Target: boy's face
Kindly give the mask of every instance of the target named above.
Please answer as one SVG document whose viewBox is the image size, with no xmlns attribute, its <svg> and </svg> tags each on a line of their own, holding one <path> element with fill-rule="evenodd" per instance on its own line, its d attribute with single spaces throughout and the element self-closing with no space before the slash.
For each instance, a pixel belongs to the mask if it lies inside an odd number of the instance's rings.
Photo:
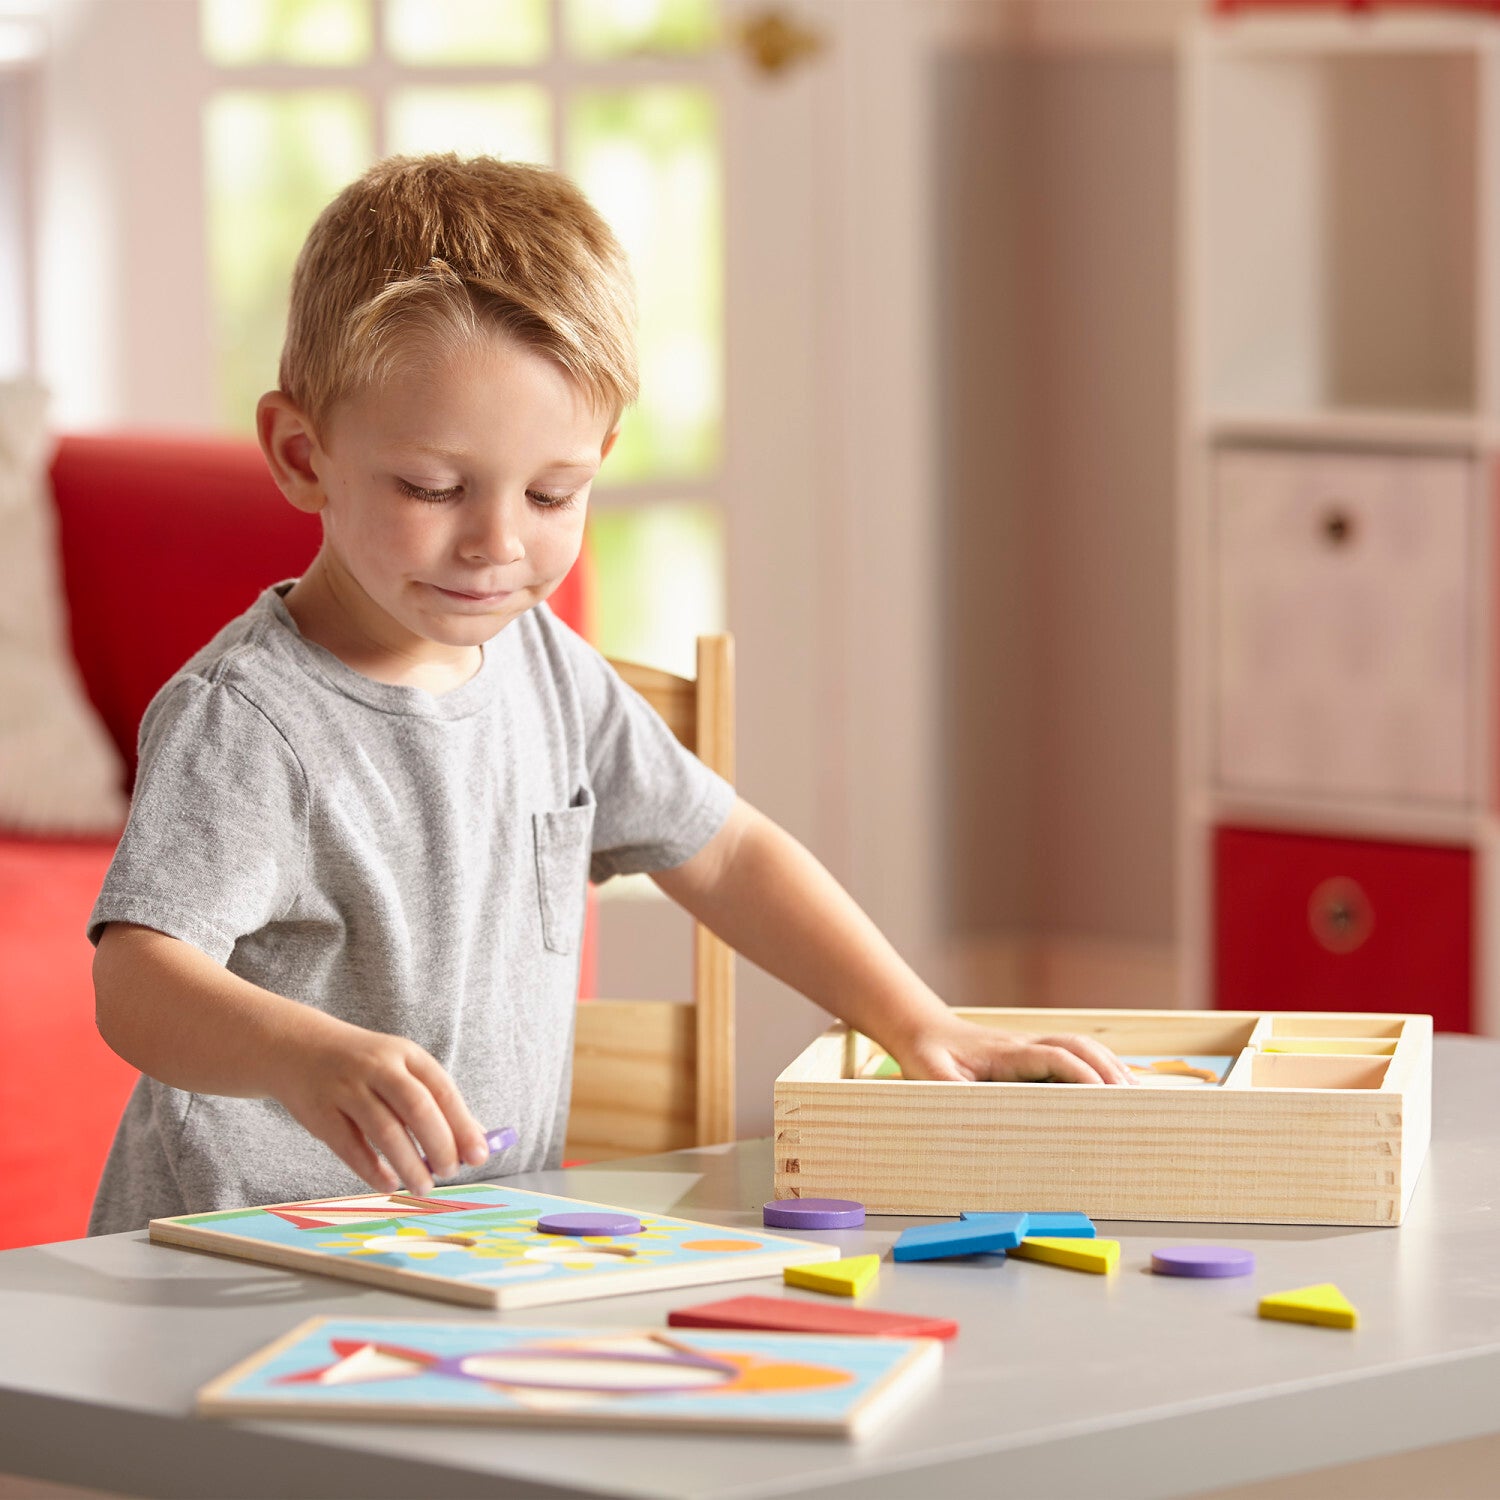
<svg viewBox="0 0 1500 1500">
<path fill-rule="evenodd" d="M 325 425 L 322 444 L 310 443 L 306 461 L 316 476 L 325 540 L 318 560 L 331 596 L 349 617 L 344 623 L 365 639 L 407 658 L 440 657 L 480 645 L 554 591 L 580 554 L 590 484 L 616 436 L 579 386 L 553 360 L 497 333 L 479 347 L 420 374 L 400 374 L 339 404 Z"/>
</svg>

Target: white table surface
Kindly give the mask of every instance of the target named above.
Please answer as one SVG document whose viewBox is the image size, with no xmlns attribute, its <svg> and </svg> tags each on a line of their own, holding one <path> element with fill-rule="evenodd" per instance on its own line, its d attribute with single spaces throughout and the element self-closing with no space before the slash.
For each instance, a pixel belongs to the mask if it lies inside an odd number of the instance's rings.
<svg viewBox="0 0 1500 1500">
<path fill-rule="evenodd" d="M 494 1314 L 149 1243 L 143 1231 L 0 1253 L 0 1471 L 124 1493 L 172 1496 L 293 1496 L 718 1497 L 933 1497 L 1085 1497 L 1089 1500 L 1179 1496 L 1500 1433 L 1500 1042 L 1441 1037 L 1435 1050 L 1433 1146 L 1405 1224 L 1398 1229 L 1100 1223 L 1100 1232 L 1123 1241 L 1121 1271 L 1108 1279 L 1026 1262 L 883 1264 L 877 1288 L 861 1304 L 958 1318 L 940 1381 L 867 1441 L 339 1422 L 207 1421 L 192 1415 L 194 1392 L 209 1379 L 312 1314 L 495 1320 L 517 1325 L 662 1326 L 671 1307 L 745 1293 L 783 1295 L 779 1280 L 750 1281 Z M 773 1184 L 769 1141 L 507 1179 L 518 1186 L 737 1227 L 754 1227 Z M 1333 1280 L 1360 1310 L 1354 1333 L 1262 1321 L 1255 1312 L 1262 1293 Z M 1254 1276 L 1219 1281 L 1153 1277 L 1147 1269 L 1152 1247 L 1188 1242 L 1243 1246 L 1259 1257 Z M 831 1235 L 848 1255 L 886 1249 L 909 1220 L 882 1216 Z"/>
</svg>

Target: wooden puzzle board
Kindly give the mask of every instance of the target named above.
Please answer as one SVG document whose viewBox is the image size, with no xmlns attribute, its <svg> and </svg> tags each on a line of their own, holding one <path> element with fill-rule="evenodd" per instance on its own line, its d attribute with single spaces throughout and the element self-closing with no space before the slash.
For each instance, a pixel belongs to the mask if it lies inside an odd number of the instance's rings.
<svg viewBox="0 0 1500 1500">
<path fill-rule="evenodd" d="M 489 1183 L 436 1188 L 427 1196 L 371 1194 L 157 1219 L 150 1223 L 151 1242 L 194 1249 L 359 1281 L 447 1301 L 493 1308 L 519 1307 L 778 1275 L 785 1266 L 839 1259 L 839 1247 L 756 1231 L 731 1230 L 662 1215 L 637 1213 L 643 1231 L 632 1235 L 575 1237 L 537 1232 L 540 1214 L 610 1210 L 610 1206 Z"/>
<path fill-rule="evenodd" d="M 733 1430 L 856 1437 L 922 1388 L 941 1365 L 941 1347 L 936 1341 L 662 1329 L 519 1328 L 469 1323 L 319 1317 L 308 1320 L 204 1387 L 197 1398 L 200 1414 L 229 1417 L 293 1417 Z"/>
</svg>

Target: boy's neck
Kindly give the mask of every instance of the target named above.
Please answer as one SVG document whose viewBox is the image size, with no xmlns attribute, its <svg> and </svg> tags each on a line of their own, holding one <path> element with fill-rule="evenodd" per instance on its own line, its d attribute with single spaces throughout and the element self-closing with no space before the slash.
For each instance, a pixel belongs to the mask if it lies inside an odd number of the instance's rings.
<svg viewBox="0 0 1500 1500">
<path fill-rule="evenodd" d="M 397 686 L 421 688 L 436 697 L 455 690 L 476 675 L 483 662 L 482 647 L 449 647 L 415 638 L 405 642 L 386 639 L 362 619 L 361 600 L 345 598 L 351 588 L 357 592 L 359 586 L 332 578 L 321 553 L 282 599 L 303 638 L 329 651 L 348 667 L 371 680 Z"/>
</svg>

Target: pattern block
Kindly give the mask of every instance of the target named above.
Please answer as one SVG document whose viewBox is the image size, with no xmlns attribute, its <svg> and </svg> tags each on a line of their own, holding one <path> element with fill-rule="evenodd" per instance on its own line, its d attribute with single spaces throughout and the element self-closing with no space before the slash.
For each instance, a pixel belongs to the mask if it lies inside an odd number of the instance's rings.
<svg viewBox="0 0 1500 1500">
<path fill-rule="evenodd" d="M 1237 1248 L 1203 1245 L 1186 1245 L 1158 1249 L 1152 1253 L 1152 1269 L 1157 1274 L 1193 1278 L 1224 1278 L 1251 1274 L 1256 1266 L 1253 1252 Z"/>
<path fill-rule="evenodd" d="M 1117 1269 L 1120 1255 L 1120 1242 L 1113 1240 L 1096 1238 L 1092 1240 L 1062 1237 L 1028 1237 L 1010 1253 L 1018 1258 L 1036 1260 L 1077 1270 L 1102 1274 L 1110 1273 Z"/>
<path fill-rule="evenodd" d="M 1259 1314 L 1263 1318 L 1347 1329 L 1356 1328 L 1358 1321 L 1357 1311 L 1333 1283 L 1323 1283 L 1263 1297 L 1259 1305 Z"/>
<path fill-rule="evenodd" d="M 910 1228 L 903 1232 L 893 1247 L 893 1259 L 899 1262 L 946 1258 L 990 1252 L 1008 1251 L 1020 1244 L 1028 1232 L 1029 1222 L 1026 1213 L 991 1214 L 978 1219 L 966 1219 Z"/>
<path fill-rule="evenodd" d="M 823 1230 L 860 1227 L 865 1221 L 865 1207 L 857 1201 L 831 1198 L 793 1198 L 769 1202 L 763 1205 L 763 1222 L 766 1226 L 802 1230 Z"/>
<path fill-rule="evenodd" d="M 854 1336 L 954 1338 L 959 1330 L 954 1320 L 888 1311 L 772 1297 L 744 1296 L 672 1310 L 667 1319 L 669 1326 L 755 1329 L 767 1331 L 834 1334 Z"/>
<path fill-rule="evenodd" d="M 785 1267 L 783 1273 L 785 1284 L 828 1294 L 853 1297 L 865 1290 L 877 1277 L 880 1258 L 872 1253 L 828 1263 Z"/>
<path fill-rule="evenodd" d="M 1028 1211 L 1029 1236 L 1046 1237 L 1095 1238 L 1097 1231 L 1093 1221 L 1086 1215 L 1080 1212 L 1044 1212 Z M 1001 1217 L 991 1212 L 965 1212 L 961 1216 L 965 1221 Z"/>
</svg>

